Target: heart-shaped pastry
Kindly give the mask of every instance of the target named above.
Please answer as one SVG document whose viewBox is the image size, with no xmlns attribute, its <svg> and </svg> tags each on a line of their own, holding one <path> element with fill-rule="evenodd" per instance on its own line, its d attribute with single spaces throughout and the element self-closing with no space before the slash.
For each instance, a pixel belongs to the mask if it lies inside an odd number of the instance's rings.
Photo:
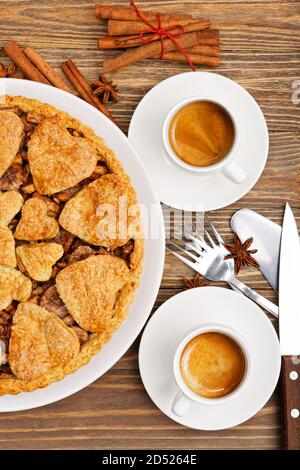
<svg viewBox="0 0 300 470">
<path fill-rule="evenodd" d="M 15 191 L 9 191 L 0 193 L 0 226 L 4 226 L 8 225 L 15 216 L 21 209 L 24 201 L 22 196 L 19 192 Z"/>
<path fill-rule="evenodd" d="M 62 367 L 78 355 L 80 348 L 79 340 L 75 332 L 53 313 L 46 310 L 30 302 L 20 303 L 13 317 L 13 323 L 9 345 L 9 352 L 8 361 L 12 371 L 15 376 L 22 380 L 31 381 L 46 375 L 52 368 Z"/>
<path fill-rule="evenodd" d="M 136 209 L 135 205 L 136 201 L 134 191 L 127 181 L 114 174 L 108 174 L 87 185 L 67 202 L 59 218 L 59 223 L 63 228 L 85 241 L 92 244 L 112 248 L 124 245 L 133 235 L 136 228 L 135 223 L 138 220 L 132 208 Z"/>
<path fill-rule="evenodd" d="M 11 231 L 8 227 L 1 227 L 0 225 L 0 265 L 10 266 L 12 267 L 16 267 L 15 241 L 13 235 Z"/>
<path fill-rule="evenodd" d="M 21 240 L 34 241 L 53 238 L 57 235 L 59 228 L 58 222 L 52 217 L 48 216 L 48 209 L 47 205 L 44 201 L 37 198 L 34 198 L 27 200 L 23 206 L 22 211 L 21 218 L 16 228 L 14 235 L 16 239 Z"/>
<path fill-rule="evenodd" d="M 70 188 L 89 176 L 95 169 L 97 162 L 97 155 L 88 140 L 82 137 L 75 137 L 70 134 L 57 117 L 46 118 L 37 126 L 30 139 L 28 146 L 28 159 L 35 187 L 40 194 L 49 195 Z"/>
<path fill-rule="evenodd" d="M 35 280 L 40 282 L 49 280 L 52 274 L 52 267 L 63 255 L 64 251 L 62 246 L 59 243 L 43 242 L 42 243 L 26 244 L 17 247 L 16 251 L 17 255 L 30 277 Z"/>
<path fill-rule="evenodd" d="M 13 300 L 19 301 L 23 301 L 27 300 L 30 296 L 32 291 L 32 285 L 31 280 L 15 268 L 6 266 L 0 265 L 0 310 L 7 308 L 11 304 Z"/>
<path fill-rule="evenodd" d="M 20 145 L 22 139 L 24 126 L 22 121 L 18 115 L 11 111 L 7 110 L 1 110 L 0 113 L 0 177 L 4 176 L 3 175 L 12 163 L 19 149 Z"/>
<path fill-rule="evenodd" d="M 129 280 L 129 270 L 124 260 L 110 255 L 92 255 L 87 259 L 71 264 L 58 273 L 56 280 L 56 285 L 60 296 L 70 313 L 77 323 L 84 329 L 91 332 L 104 331 L 109 324 L 112 317 L 117 294 Z"/>
</svg>

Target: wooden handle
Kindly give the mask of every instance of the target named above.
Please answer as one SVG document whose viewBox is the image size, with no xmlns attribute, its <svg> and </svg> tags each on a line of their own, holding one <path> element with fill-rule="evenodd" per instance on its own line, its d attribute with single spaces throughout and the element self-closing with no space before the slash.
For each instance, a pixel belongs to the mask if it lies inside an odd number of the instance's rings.
<svg viewBox="0 0 300 470">
<path fill-rule="evenodd" d="M 282 385 L 283 403 L 284 448 L 291 450 L 300 450 L 300 361 L 297 356 L 282 356 L 282 362 L 281 381 Z"/>
</svg>

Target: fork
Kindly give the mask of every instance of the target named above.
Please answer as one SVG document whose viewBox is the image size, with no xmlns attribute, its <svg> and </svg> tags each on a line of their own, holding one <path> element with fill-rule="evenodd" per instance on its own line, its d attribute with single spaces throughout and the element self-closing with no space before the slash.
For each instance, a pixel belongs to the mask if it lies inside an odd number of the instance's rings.
<svg viewBox="0 0 300 470">
<path fill-rule="evenodd" d="M 226 260 L 224 255 L 229 254 L 223 244 L 222 239 L 210 221 L 210 225 L 219 245 L 215 243 L 209 233 L 205 229 L 205 234 L 210 244 L 210 246 L 201 235 L 197 238 L 191 234 L 187 234 L 187 238 L 191 241 L 185 244 L 185 247 L 195 252 L 198 256 L 183 248 L 175 242 L 169 241 L 169 242 L 190 258 L 188 259 L 171 249 L 167 245 L 166 249 L 179 259 L 194 270 L 206 278 L 213 281 L 224 281 L 241 292 L 276 317 L 278 317 L 278 307 L 273 303 L 266 299 L 255 291 L 244 284 L 235 277 L 234 272 L 234 264 L 232 259 Z"/>
<path fill-rule="evenodd" d="M 219 251 L 220 254 L 224 257 L 229 254 L 229 251 L 225 248 L 224 243 L 224 241 L 219 233 L 211 221 L 207 216 L 206 213 L 204 216 L 206 221 L 207 221 L 215 237 L 218 244 L 215 243 L 207 230 L 205 228 L 205 234 L 212 247 Z M 231 257 L 227 260 L 232 270 L 234 270 L 234 261 Z M 228 283 L 234 290 L 238 290 L 237 288 L 230 284 L 230 282 Z M 201 249 L 200 245 L 199 248 Z"/>
<path fill-rule="evenodd" d="M 239 285 L 229 282 L 228 283 L 233 290 L 243 293 L 249 297 L 257 303 L 263 306 L 268 311 L 275 316 L 278 317 L 278 307 L 274 304 L 266 299 L 255 291 L 247 286 L 241 282 L 235 277 L 235 278 Z M 213 240 L 205 228 L 205 234 L 211 245 L 213 247 L 219 250 L 220 254 L 224 257 L 231 253 L 227 250 L 224 245 L 224 241 L 216 228 L 206 214 L 204 214 L 206 220 L 209 225 L 214 236 L 219 244 L 215 244 Z M 228 262 L 233 274 L 235 265 L 233 259 L 229 257 Z M 255 299 L 249 295 L 245 294 L 244 289 L 245 288 L 249 289 L 252 294 L 256 295 Z M 265 306 L 265 302 L 268 302 L 269 308 Z M 271 307 L 272 311 L 269 309 Z"/>
</svg>

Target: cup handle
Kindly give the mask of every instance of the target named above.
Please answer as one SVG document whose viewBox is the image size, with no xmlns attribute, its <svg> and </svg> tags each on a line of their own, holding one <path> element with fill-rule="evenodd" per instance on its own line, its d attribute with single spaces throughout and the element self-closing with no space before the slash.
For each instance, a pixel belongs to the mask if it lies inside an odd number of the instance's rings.
<svg viewBox="0 0 300 470">
<path fill-rule="evenodd" d="M 181 391 L 178 391 L 174 399 L 172 406 L 172 412 L 179 417 L 180 417 L 186 414 L 190 405 L 190 399 L 185 396 Z"/>
<path fill-rule="evenodd" d="M 240 184 L 244 182 L 247 176 L 247 175 L 243 169 L 236 163 L 235 162 L 231 162 L 221 170 L 224 176 L 230 180 L 231 181 L 237 184 Z"/>
</svg>

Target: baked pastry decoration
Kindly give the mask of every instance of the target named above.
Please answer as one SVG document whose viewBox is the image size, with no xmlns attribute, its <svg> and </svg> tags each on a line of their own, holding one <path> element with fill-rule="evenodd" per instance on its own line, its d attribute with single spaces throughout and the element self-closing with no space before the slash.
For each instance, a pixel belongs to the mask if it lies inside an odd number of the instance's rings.
<svg viewBox="0 0 300 470">
<path fill-rule="evenodd" d="M 22 196 L 19 192 L 15 191 L 8 191 L 0 193 L 0 226 L 7 226 L 21 209 L 23 205 L 24 200 Z"/>
<path fill-rule="evenodd" d="M 139 282 L 143 257 L 143 245 L 136 195 L 129 178 L 115 156 L 91 130 L 67 114 L 39 101 L 7 96 L 0 103 L 0 347 L 6 349 L 5 361 L 0 362 L 0 395 L 32 391 L 62 379 L 88 362 L 111 337 L 125 319 Z M 110 208 L 115 215 L 116 231 L 109 226 Z"/>
<path fill-rule="evenodd" d="M 90 176 L 97 164 L 97 157 L 95 151 L 89 142 L 85 138 L 71 136 L 68 131 L 58 118 L 54 117 L 44 119 L 35 129 L 28 144 L 28 157 L 30 169 L 35 187 L 40 194 L 50 195 L 72 187 L 84 179 Z"/>
<path fill-rule="evenodd" d="M 18 301 L 26 301 L 30 296 L 32 289 L 32 284 L 29 278 L 16 269 L 12 267 L 0 265 L 0 310 L 3 310 L 10 306 L 13 300 Z"/>
<path fill-rule="evenodd" d="M 28 381 L 37 379 L 45 375 L 52 369 L 66 364 L 78 355 L 80 348 L 79 339 L 75 332 L 66 326 L 64 322 L 51 312 L 30 302 L 20 303 L 14 315 L 9 346 L 9 363 L 12 371 L 17 378 Z"/>
<path fill-rule="evenodd" d="M 21 218 L 15 230 L 15 238 L 19 240 L 34 241 L 54 238 L 58 234 L 59 228 L 58 222 L 52 217 L 48 216 L 48 209 L 47 205 L 44 201 L 37 198 L 33 198 L 26 201 L 22 209 L 22 213 Z"/>
<path fill-rule="evenodd" d="M 18 115 L 13 112 L 9 110 L 0 110 L 0 177 L 4 176 L 3 175 L 13 162 L 19 149 L 22 139 L 24 126 L 22 121 Z"/>
<path fill-rule="evenodd" d="M 132 206 L 135 201 L 135 195 L 130 184 L 115 174 L 107 174 L 86 186 L 67 202 L 59 218 L 59 222 L 62 227 L 83 240 L 89 243 L 106 247 L 111 248 L 124 245 L 131 238 L 130 227 L 135 226 L 134 221 L 134 217 L 129 215 L 129 219 L 125 227 L 120 226 L 120 204 L 122 204 L 122 199 L 128 206 Z M 116 217 L 116 223 L 111 224 L 111 228 L 112 234 L 105 230 L 105 225 L 106 218 L 110 216 L 109 211 L 112 210 L 112 215 Z"/>
<path fill-rule="evenodd" d="M 11 231 L 8 227 L 0 227 L 0 266 L 2 265 L 7 266 L 16 267 L 17 263 L 16 261 L 15 246 L 15 241 L 13 235 Z"/>
<path fill-rule="evenodd" d="M 63 248 L 60 244 L 48 242 L 41 242 L 43 243 L 24 244 L 16 248 L 16 253 L 18 258 L 24 267 L 29 276 L 34 280 L 39 281 L 48 281 L 52 274 L 52 266 L 63 256 L 64 252 Z"/>
<path fill-rule="evenodd" d="M 108 255 L 99 256 L 93 255 L 85 259 L 74 263 L 68 266 L 58 273 L 56 280 L 56 286 L 60 297 L 63 301 L 73 318 L 83 329 L 93 332 L 101 332 L 105 331 L 113 315 L 116 298 L 117 294 L 130 278 L 129 271 L 125 261 L 119 258 Z"/>
</svg>

